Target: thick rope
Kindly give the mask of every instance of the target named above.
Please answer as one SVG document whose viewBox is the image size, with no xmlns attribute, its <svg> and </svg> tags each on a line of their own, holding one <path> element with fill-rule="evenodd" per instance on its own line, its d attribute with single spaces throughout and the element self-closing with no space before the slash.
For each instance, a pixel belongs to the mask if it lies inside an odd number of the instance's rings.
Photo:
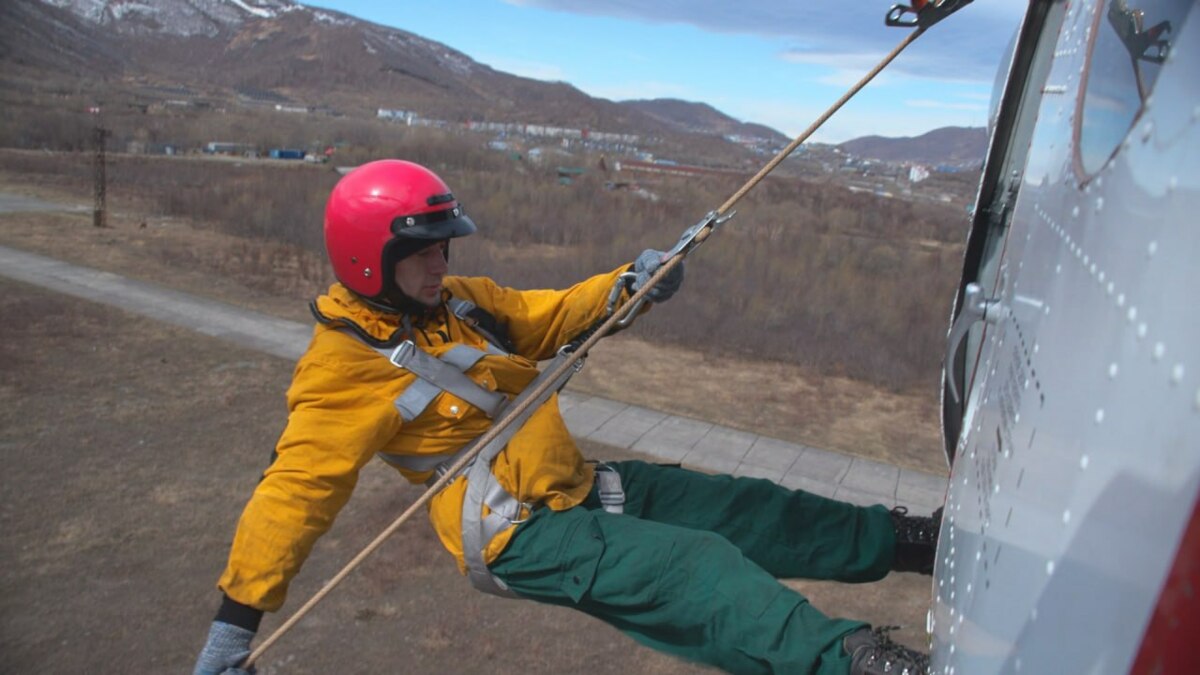
<svg viewBox="0 0 1200 675">
<path fill-rule="evenodd" d="M 751 189 L 760 182 L 829 119 L 835 113 L 883 70 L 887 66 L 908 46 L 924 32 L 926 28 L 918 28 L 910 33 L 882 60 L 839 99 L 833 104 L 803 132 L 793 140 L 784 148 L 739 190 L 717 209 L 717 215 L 723 215 Z"/>
<path fill-rule="evenodd" d="M 447 485 L 497 436 L 525 411 L 539 395 L 570 368 L 574 367 L 609 331 L 646 297 L 650 290 L 676 266 L 681 263 L 685 255 L 677 255 L 661 265 L 645 284 L 622 305 L 586 340 L 573 353 L 579 358 L 560 364 L 523 403 L 511 409 L 484 434 L 475 445 L 475 449 L 459 459 L 410 506 L 253 651 L 241 667 L 248 669 L 273 645 L 411 517 L 416 511 L 427 503 Z M 876 76 L 910 44 L 925 31 L 923 27 L 913 31 L 872 70 L 860 80 L 800 135 L 793 140 L 721 206 L 716 211 L 718 216 L 724 214 L 762 180 L 839 109 Z M 696 245 L 705 240 L 713 230 L 709 226 L 695 236 Z"/>
</svg>

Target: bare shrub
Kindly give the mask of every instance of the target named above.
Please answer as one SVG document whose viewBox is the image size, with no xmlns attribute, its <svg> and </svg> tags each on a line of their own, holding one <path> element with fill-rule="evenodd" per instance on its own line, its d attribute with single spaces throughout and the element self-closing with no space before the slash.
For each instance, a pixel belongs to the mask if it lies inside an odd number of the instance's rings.
<svg viewBox="0 0 1200 675">
<path fill-rule="evenodd" d="M 739 204 L 739 214 L 688 260 L 685 289 L 632 328 L 643 336 L 707 350 L 713 355 L 736 354 L 800 364 L 820 373 L 846 375 L 897 389 L 936 382 L 951 296 L 959 271 L 967 218 L 949 208 L 857 194 L 832 186 L 772 177 Z M 630 263 L 643 248 L 669 249 L 683 230 L 734 192 L 745 179 L 738 175 L 654 179 L 643 184 L 660 197 L 652 202 L 631 193 L 604 190 L 602 174 L 587 173 L 568 186 L 558 185 L 555 166 L 536 166 L 482 148 L 455 134 L 399 131 L 377 151 L 341 149 L 341 158 L 401 157 L 427 164 L 444 176 L 481 228 L 478 236 L 454 244 L 451 264 L 458 273 L 491 276 L 504 285 L 527 288 L 564 287 L 591 273 Z M 266 162 L 205 161 L 112 155 L 109 166 L 110 200 L 256 241 L 238 256 L 255 256 L 250 265 L 230 263 L 225 274 L 267 274 L 311 286 L 330 280 L 322 255 L 323 202 L 339 175 L 319 168 Z M 0 156 L 5 171 L 38 175 L 41 182 L 77 186 L 85 195 L 91 171 L 89 153 L 58 155 L 4 152 Z"/>
</svg>

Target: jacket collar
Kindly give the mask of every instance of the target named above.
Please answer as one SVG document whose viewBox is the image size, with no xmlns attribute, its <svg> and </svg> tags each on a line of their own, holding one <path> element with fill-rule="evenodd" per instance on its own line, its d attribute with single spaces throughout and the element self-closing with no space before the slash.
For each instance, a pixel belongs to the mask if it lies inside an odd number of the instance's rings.
<svg viewBox="0 0 1200 675">
<path fill-rule="evenodd" d="M 424 316 L 416 316 L 385 312 L 369 305 L 342 284 L 334 283 L 326 294 L 318 297 L 311 307 L 318 321 L 331 328 L 341 325 L 347 325 L 356 328 L 358 332 L 381 342 L 398 342 L 405 331 L 406 323 L 420 328 L 428 323 L 439 324 L 446 319 L 446 300 L 451 296 L 447 290 L 442 291 L 442 303 Z"/>
</svg>

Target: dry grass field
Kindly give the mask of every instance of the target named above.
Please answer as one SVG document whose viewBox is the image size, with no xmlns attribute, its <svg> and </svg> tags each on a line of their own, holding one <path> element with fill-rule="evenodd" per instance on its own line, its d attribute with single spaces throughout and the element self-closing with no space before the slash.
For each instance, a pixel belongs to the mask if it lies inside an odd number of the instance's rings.
<svg viewBox="0 0 1200 675">
<path fill-rule="evenodd" d="M 723 232 L 689 261 L 689 278 L 679 298 L 647 315 L 631 330 L 602 342 L 572 386 L 579 390 L 816 447 L 845 452 L 935 473 L 945 472 L 937 426 L 937 372 L 901 364 L 895 372 L 922 373 L 906 385 L 895 387 L 890 376 L 874 381 L 851 375 L 859 370 L 843 365 L 814 363 L 801 348 L 792 362 L 755 354 L 754 333 L 746 332 L 746 340 L 732 340 L 718 327 L 680 332 L 677 306 L 685 313 L 711 299 L 703 284 L 719 269 L 711 265 Z M 13 154 L 0 151 L 0 189 L 83 207 L 78 213 L 39 213 L 22 215 L 19 227 L 11 222 L 0 228 L 0 243 L 135 277 L 297 321 L 310 321 L 305 303 L 332 281 L 324 261 L 297 237 L 238 236 L 212 220 L 164 213 L 161 201 L 127 187 L 114 188 L 108 229 L 91 228 L 90 195 L 80 177 L 6 170 L 5 160 Z M 474 237 L 456 242 L 452 262 L 456 272 L 472 274 L 494 269 L 503 284 L 507 271 L 546 268 L 580 269 L 573 247 Z M 294 165 L 277 171 L 283 183 L 295 176 L 331 183 L 327 169 Z M 315 222 L 293 223 L 291 228 L 319 229 L 319 213 Z M 167 163 L 222 164 L 195 160 L 158 161 Z M 921 239 L 918 248 L 940 245 Z M 783 326 L 767 332 L 778 334 L 788 329 Z M 836 351 L 836 342 L 819 348 Z"/>
<path fill-rule="evenodd" d="M 12 672 L 187 671 L 218 599 L 214 587 L 238 515 L 284 421 L 283 397 L 292 364 L 215 340 L 6 280 L 0 280 L 0 369 L 0 447 L 8 471 L 0 489 L 0 556 L 10 562 L 0 576 L 0 648 Z M 470 590 L 423 523 L 413 523 L 371 559 L 262 661 L 261 673 L 495 672 L 698 673 L 706 670 L 642 648 L 610 628 L 569 610 L 494 599 Z M 898 390 L 802 366 L 652 340 L 636 328 L 602 343 L 573 385 L 581 390 L 783 438 L 932 471 L 942 471 L 933 394 L 915 387 Z M 202 220 L 166 214 L 145 195 L 117 193 L 107 229 L 93 228 L 90 211 L 0 214 L 0 244 L 153 282 L 297 321 L 309 320 L 304 303 L 329 280 L 320 259 L 296 243 L 233 234 Z M 296 582 L 288 608 L 294 609 L 420 493 L 374 463 L 365 470 L 355 496 Z M 930 592 L 927 577 L 894 575 L 879 583 L 857 586 L 805 581 L 788 581 L 829 614 L 903 626 L 897 639 L 920 647 Z M 74 181 L 8 170 L 0 163 L 0 191 L 88 207 L 91 194 Z M 526 245 L 476 238 L 455 248 L 457 258 L 505 264 L 563 255 L 561 247 Z M 629 453 L 584 442 L 585 455 L 620 459 Z M 264 635 L 287 617 L 272 615 L 264 622 Z M 641 321 L 663 320 L 658 310 Z"/>
</svg>

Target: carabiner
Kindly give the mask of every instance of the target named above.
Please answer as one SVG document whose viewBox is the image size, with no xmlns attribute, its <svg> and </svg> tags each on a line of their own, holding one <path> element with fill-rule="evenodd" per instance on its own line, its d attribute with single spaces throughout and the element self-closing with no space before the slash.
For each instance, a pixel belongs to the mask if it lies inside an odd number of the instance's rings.
<svg viewBox="0 0 1200 675">
<path fill-rule="evenodd" d="M 706 229 L 712 229 L 726 222 L 735 215 L 736 210 L 720 217 L 714 209 L 709 212 L 698 222 L 685 230 L 675 245 L 660 257 L 660 264 L 665 264 L 673 258 L 680 255 L 686 256 L 704 240 L 697 237 Z M 625 272 L 619 276 L 610 293 L 606 307 L 607 315 L 611 316 L 615 309 L 622 290 L 630 286 L 638 276 L 632 272 Z M 634 306 L 630 308 L 624 317 L 616 323 L 617 327 L 623 329 L 631 325 L 638 315 L 647 298 L 643 296 Z"/>
<path fill-rule="evenodd" d="M 606 305 L 606 316 L 611 316 L 616 308 L 617 303 L 623 290 L 635 281 L 637 276 L 634 272 L 625 272 L 619 275 L 610 292 Z"/>
<path fill-rule="evenodd" d="M 619 275 L 610 293 L 606 307 L 606 316 L 611 316 L 616 309 L 616 304 L 623 290 L 629 287 L 637 279 L 637 274 L 633 272 L 626 272 Z M 633 323 L 646 299 L 644 295 L 630 310 L 624 317 L 615 324 L 617 328 L 622 329 L 626 328 Z"/>
<path fill-rule="evenodd" d="M 912 0 L 912 6 L 899 4 L 893 5 L 886 15 L 885 22 L 888 27 L 918 27 L 925 29 L 935 24 L 973 0 Z"/>
<path fill-rule="evenodd" d="M 685 255 L 700 244 L 704 240 L 696 241 L 696 239 L 703 230 L 716 227 L 726 222 L 735 215 L 737 211 L 731 211 L 723 216 L 718 216 L 717 212 L 714 210 L 707 213 L 699 222 L 685 230 L 676 244 L 661 257 L 660 262 L 664 263 L 681 253 Z"/>
</svg>

